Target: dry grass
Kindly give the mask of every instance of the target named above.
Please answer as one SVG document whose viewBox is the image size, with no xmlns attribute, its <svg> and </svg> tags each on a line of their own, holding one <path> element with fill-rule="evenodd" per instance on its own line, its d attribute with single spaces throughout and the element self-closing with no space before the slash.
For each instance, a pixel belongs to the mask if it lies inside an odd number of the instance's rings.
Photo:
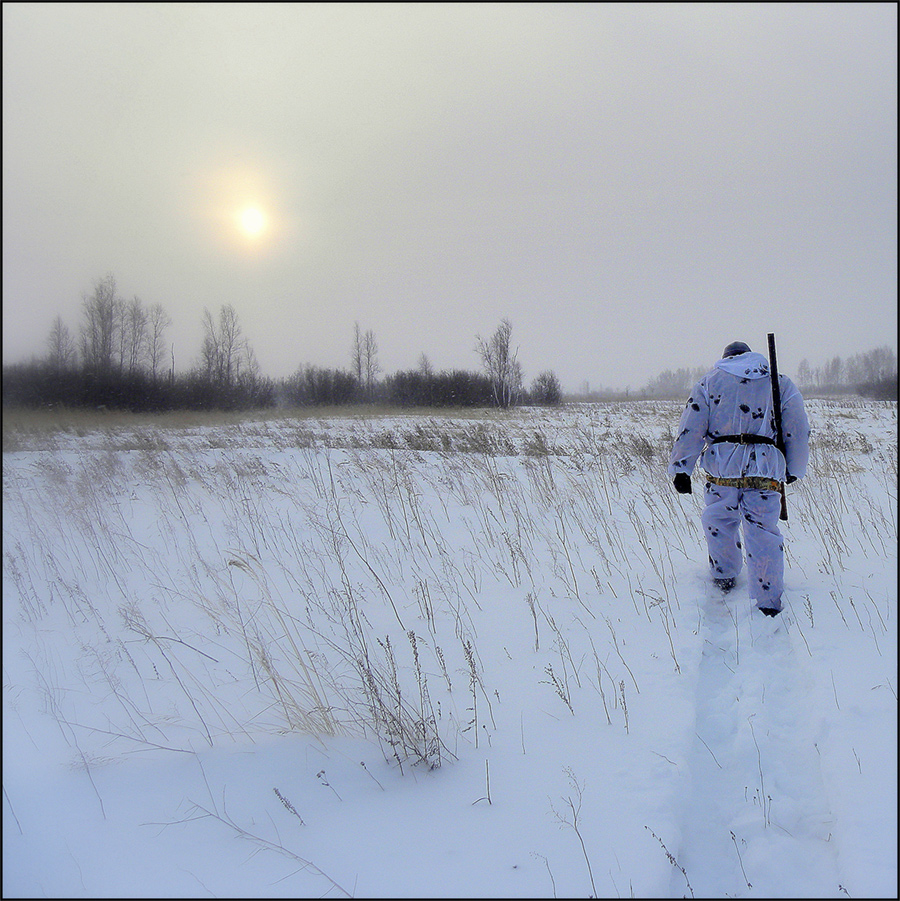
<svg viewBox="0 0 900 901">
<path fill-rule="evenodd" d="M 670 659 L 678 672 L 678 629 L 690 626 L 674 589 L 685 560 L 703 561 L 697 496 L 683 501 L 672 490 L 663 467 L 681 404 L 652 403 L 461 416 L 364 410 L 294 411 L 263 416 L 183 415 L 151 418 L 103 411 L 4 412 L 4 450 L 36 450 L 35 460 L 4 459 L 4 508 L 15 514 L 15 530 L 4 534 L 4 576 L 16 589 L 26 627 L 71 631 L 79 663 L 35 660 L 35 669 L 56 674 L 46 686 L 49 707 L 70 730 L 156 748 L 184 749 L 194 736 L 209 744 L 230 736 L 293 728 L 319 735 L 360 734 L 376 738 L 388 759 L 434 766 L 454 757 L 460 745 L 490 740 L 496 691 L 477 651 L 485 607 L 507 604 L 508 656 L 528 661 L 542 692 L 573 714 L 588 710 L 610 722 L 616 708 L 626 731 L 640 729 L 641 702 L 636 658 Z M 817 408 L 829 425 L 815 434 L 811 476 L 790 492 L 792 528 L 804 530 L 820 558 L 796 562 L 841 580 L 851 557 L 883 557 L 896 542 L 896 436 L 861 440 L 865 408 Z M 882 600 L 860 594 L 836 607 L 845 623 L 871 634 L 874 652 L 890 619 Z M 123 715 L 114 725 L 92 719 L 90 707 L 65 708 L 100 693 L 114 698 Z"/>
</svg>

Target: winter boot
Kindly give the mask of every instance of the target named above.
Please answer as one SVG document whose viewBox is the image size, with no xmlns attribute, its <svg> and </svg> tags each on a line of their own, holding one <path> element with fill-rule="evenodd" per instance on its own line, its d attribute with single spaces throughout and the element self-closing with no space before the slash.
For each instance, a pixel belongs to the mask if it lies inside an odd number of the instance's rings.
<svg viewBox="0 0 900 901">
<path fill-rule="evenodd" d="M 777 609 L 764 607 L 759 607 L 758 610 L 762 613 L 767 616 L 774 617 L 778 615 L 781 611 Z"/>
<path fill-rule="evenodd" d="M 735 585 L 736 579 L 732 577 L 733 578 L 718 578 L 713 580 L 715 585 L 726 594 L 733 589 Z"/>
</svg>

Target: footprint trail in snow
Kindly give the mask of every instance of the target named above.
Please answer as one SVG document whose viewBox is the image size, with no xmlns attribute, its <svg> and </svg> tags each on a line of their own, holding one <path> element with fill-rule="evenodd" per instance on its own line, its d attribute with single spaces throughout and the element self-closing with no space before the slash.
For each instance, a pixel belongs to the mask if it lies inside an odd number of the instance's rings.
<svg viewBox="0 0 900 901">
<path fill-rule="evenodd" d="M 819 765 L 816 726 L 806 701 L 809 694 L 806 671 L 793 652 L 792 639 L 800 640 L 789 611 L 773 619 L 761 616 L 737 590 L 726 598 L 717 593 L 703 602 L 701 631 L 704 646 L 697 681 L 695 738 L 689 754 L 690 786 L 681 817 L 681 844 L 675 859 L 685 872 L 674 868 L 670 889 L 673 896 L 787 897 L 834 896 L 839 894 L 835 846 L 831 839 L 832 820 Z"/>
</svg>

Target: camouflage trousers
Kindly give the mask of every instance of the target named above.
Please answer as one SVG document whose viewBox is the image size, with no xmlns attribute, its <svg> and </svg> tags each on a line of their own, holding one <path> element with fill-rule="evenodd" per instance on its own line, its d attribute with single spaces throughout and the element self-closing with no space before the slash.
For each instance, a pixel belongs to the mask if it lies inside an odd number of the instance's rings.
<svg viewBox="0 0 900 901">
<path fill-rule="evenodd" d="M 784 574 L 783 538 L 778 526 L 781 503 L 778 481 L 765 479 L 759 480 L 777 487 L 750 488 L 721 483 L 741 480 L 710 479 L 706 484 L 704 493 L 705 507 L 701 519 L 708 547 L 711 574 L 715 579 L 734 578 L 740 573 L 746 553 L 750 597 L 760 606 L 781 610 Z"/>
</svg>

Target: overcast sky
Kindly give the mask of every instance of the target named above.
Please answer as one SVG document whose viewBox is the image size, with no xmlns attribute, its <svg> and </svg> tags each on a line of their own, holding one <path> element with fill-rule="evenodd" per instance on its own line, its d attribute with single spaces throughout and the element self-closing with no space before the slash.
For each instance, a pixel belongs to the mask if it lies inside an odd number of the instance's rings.
<svg viewBox="0 0 900 901">
<path fill-rule="evenodd" d="M 897 5 L 886 4 L 43 4 L 3 3 L 3 363 L 42 356 L 56 315 L 78 334 L 83 297 L 110 271 L 123 298 L 162 304 L 174 322 L 168 333 L 180 372 L 199 360 L 203 311 L 233 305 L 265 375 L 279 378 L 307 363 L 349 369 L 354 322 L 375 333 L 384 374 L 415 367 L 424 352 L 436 369 L 479 369 L 474 340 L 509 318 L 527 384 L 542 370 L 553 369 L 566 389 L 641 386 L 663 369 L 711 364 L 732 339 L 764 352 L 766 332 L 776 332 L 782 371 L 897 343 Z M 246 231 L 239 217 L 249 207 L 259 212 Z"/>
</svg>

